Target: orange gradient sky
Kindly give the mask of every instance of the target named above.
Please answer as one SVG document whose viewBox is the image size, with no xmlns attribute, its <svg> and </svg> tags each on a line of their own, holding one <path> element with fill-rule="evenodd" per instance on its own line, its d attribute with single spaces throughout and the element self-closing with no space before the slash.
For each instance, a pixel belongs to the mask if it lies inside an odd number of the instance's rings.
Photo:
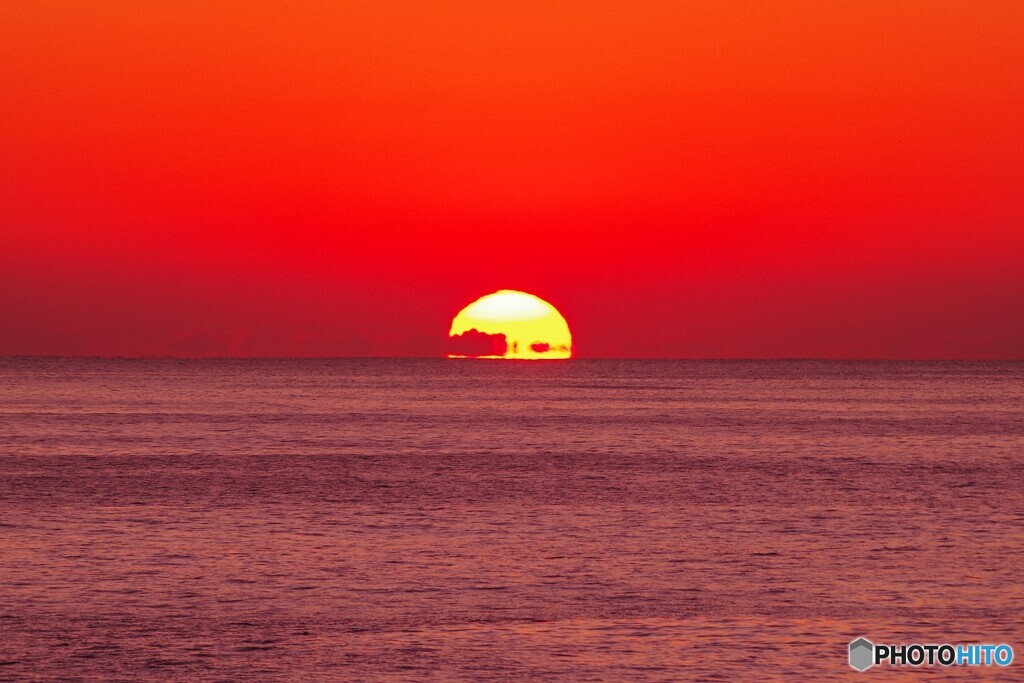
<svg viewBox="0 0 1024 683">
<path fill-rule="evenodd" d="M 6 0 L 0 14 L 0 354 L 200 355 L 442 355 L 451 318 L 469 301 L 500 288 L 529 291 L 551 302 L 569 319 L 578 356 L 760 357 L 1024 357 L 1024 3 L 987 1 L 559 2 L 208 2 L 136 3 Z"/>
</svg>

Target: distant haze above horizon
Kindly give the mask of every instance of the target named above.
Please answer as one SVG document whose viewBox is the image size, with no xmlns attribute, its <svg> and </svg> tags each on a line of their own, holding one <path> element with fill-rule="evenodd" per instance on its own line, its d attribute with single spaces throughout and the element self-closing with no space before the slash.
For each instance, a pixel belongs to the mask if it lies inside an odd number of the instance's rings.
<svg viewBox="0 0 1024 683">
<path fill-rule="evenodd" d="M 0 14 L 0 355 L 196 356 L 442 356 L 454 314 L 487 292 L 515 288 L 549 300 L 567 319 L 578 357 L 1024 359 L 1024 3 L 988 1 L 737 2 L 137 3 L 130 8 L 97 1 L 9 0 Z"/>
</svg>

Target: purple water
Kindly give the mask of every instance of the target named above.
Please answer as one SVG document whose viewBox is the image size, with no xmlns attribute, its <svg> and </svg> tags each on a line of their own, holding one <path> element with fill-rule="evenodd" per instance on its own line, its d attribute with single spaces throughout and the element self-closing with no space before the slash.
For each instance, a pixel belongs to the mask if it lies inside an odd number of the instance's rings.
<svg viewBox="0 0 1024 683">
<path fill-rule="evenodd" d="M 0 359 L 0 680 L 523 681 L 832 680 L 837 679 L 1024 680 L 1024 363 L 919 363 L 610 361 L 528 362 L 420 360 L 259 360 L 231 361 Z M 1007 642 L 1018 659 L 1009 668 L 929 667 L 854 672 L 847 664 L 847 643 L 860 635 L 878 642 Z"/>
</svg>

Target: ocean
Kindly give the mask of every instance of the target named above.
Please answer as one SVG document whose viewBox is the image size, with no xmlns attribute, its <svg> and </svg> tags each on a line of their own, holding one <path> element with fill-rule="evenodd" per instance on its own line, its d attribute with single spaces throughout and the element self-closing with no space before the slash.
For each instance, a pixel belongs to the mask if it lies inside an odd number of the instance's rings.
<svg viewBox="0 0 1024 683">
<path fill-rule="evenodd" d="M 129 360 L 0 358 L 0 680 L 69 681 L 503 681 L 860 680 L 875 673 L 899 680 L 1024 680 L 1024 362 L 679 361 L 589 360 L 534 362 L 423 359 L 255 360 Z M 848 643 L 861 635 L 877 643 L 1009 643 L 1018 657 L 1008 668 L 928 667 L 855 672 L 847 663 Z"/>
</svg>

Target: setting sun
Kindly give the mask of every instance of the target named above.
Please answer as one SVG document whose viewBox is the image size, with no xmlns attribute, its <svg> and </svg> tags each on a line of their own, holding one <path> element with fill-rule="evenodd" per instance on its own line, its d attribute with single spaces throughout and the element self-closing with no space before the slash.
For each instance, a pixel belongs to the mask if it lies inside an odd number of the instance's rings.
<svg viewBox="0 0 1024 683">
<path fill-rule="evenodd" d="M 534 295 L 514 290 L 501 290 L 480 298 L 467 306 L 454 318 L 449 333 L 449 358 L 474 357 L 512 359 L 564 359 L 572 357 L 572 338 L 567 322 L 554 306 Z"/>
</svg>

